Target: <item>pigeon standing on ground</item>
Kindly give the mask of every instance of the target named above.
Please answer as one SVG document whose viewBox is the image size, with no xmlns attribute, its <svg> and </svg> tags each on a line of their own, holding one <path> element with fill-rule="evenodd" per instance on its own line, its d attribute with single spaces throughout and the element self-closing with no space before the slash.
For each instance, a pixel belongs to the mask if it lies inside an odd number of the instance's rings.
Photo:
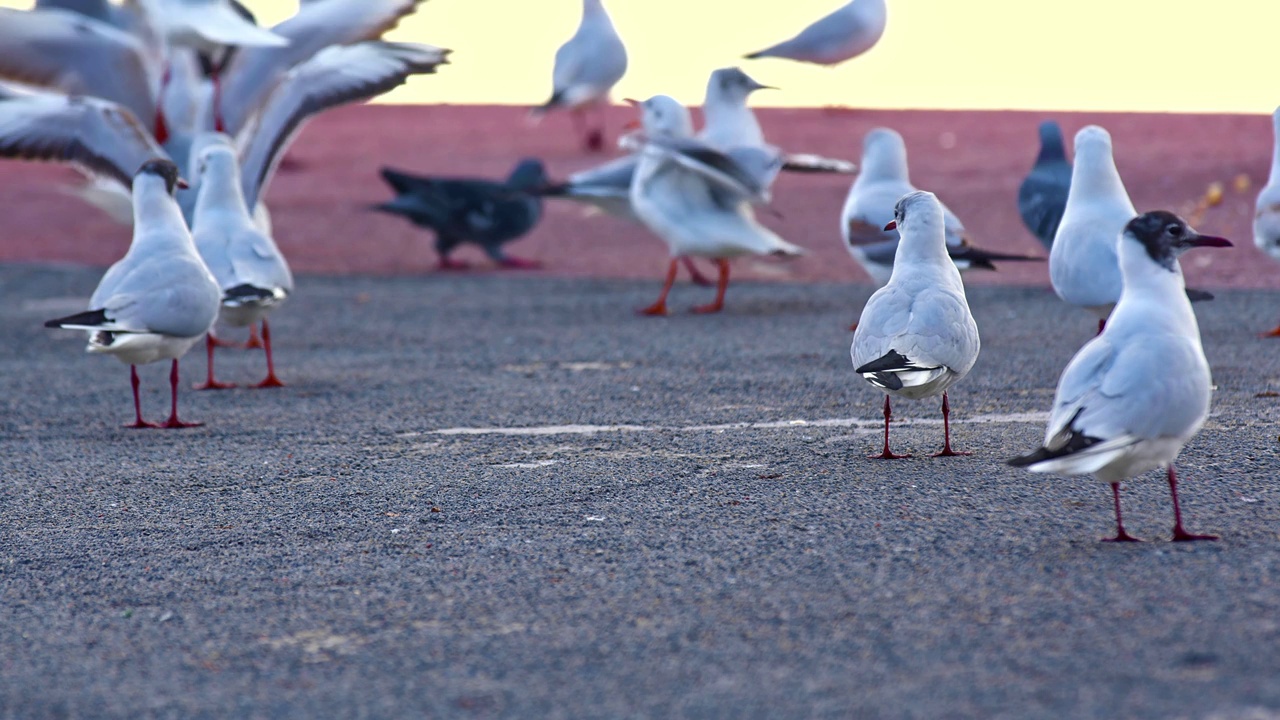
<svg viewBox="0 0 1280 720">
<path fill-rule="evenodd" d="M 980 348 L 979 333 L 970 311 L 959 271 L 946 252 L 944 207 L 931 192 L 912 191 L 896 203 L 891 223 L 900 232 L 896 261 L 886 285 L 875 292 L 864 306 L 850 349 L 855 372 L 885 393 L 883 453 L 869 457 L 883 459 L 909 457 L 892 453 L 889 446 L 890 394 L 915 399 L 941 395 L 944 424 L 944 448 L 934 457 L 970 454 L 954 452 L 950 446 L 948 388 L 967 374 L 976 361 Z"/>
<path fill-rule="evenodd" d="M 888 128 L 875 128 L 865 136 L 859 174 L 851 186 L 842 211 L 841 230 L 846 249 L 879 286 L 887 283 L 893 270 L 899 235 L 898 230 L 886 230 L 886 224 L 894 219 L 895 205 L 900 198 L 917 190 L 910 182 L 905 144 L 900 134 Z M 946 206 L 942 205 L 947 252 L 960 270 L 975 268 L 995 270 L 994 260 L 1030 261 L 1043 258 L 990 252 L 973 247 L 961 222 Z"/>
<path fill-rule="evenodd" d="M 1268 183 L 1260 191 L 1255 204 L 1255 217 L 1253 223 L 1254 240 L 1257 247 L 1274 259 L 1280 262 L 1280 107 L 1272 115 L 1274 137 L 1273 156 Z M 1277 327 L 1265 333 L 1265 337 L 1280 337 L 1280 324 Z"/>
<path fill-rule="evenodd" d="M 1062 220 L 1071 183 L 1072 167 L 1066 156 L 1062 131 L 1057 122 L 1045 119 L 1039 126 L 1040 151 L 1031 170 L 1020 186 L 1018 194 L 1018 209 L 1023 222 L 1030 232 L 1038 238 L 1048 250 L 1052 247 L 1054 237 Z"/>
<path fill-rule="evenodd" d="M 763 50 L 746 55 L 747 59 L 771 57 L 783 58 L 824 65 L 834 65 L 856 57 L 871 49 L 879 40 L 884 33 L 887 17 L 886 0 L 853 0 L 810 25 L 793 38 Z"/>
<path fill-rule="evenodd" d="M 686 256 L 714 259 L 720 272 L 714 303 L 693 308 L 698 313 L 718 312 L 722 309 L 729 278 L 729 258 L 750 254 L 791 257 L 803 254 L 802 249 L 784 240 L 755 220 L 750 204 L 761 200 L 767 188 L 761 186 L 759 176 L 745 169 L 732 158 L 694 139 L 666 138 L 650 133 L 660 115 L 682 110 L 680 104 L 668 96 L 656 96 L 641 103 L 645 133 L 640 161 L 635 173 L 630 192 L 632 208 L 645 225 L 668 244 L 671 258 L 665 283 L 659 299 L 640 313 L 648 315 L 667 315 L 666 298 L 675 280 L 679 260 Z"/>
<path fill-rule="evenodd" d="M 553 90 L 549 101 L 534 109 L 535 117 L 553 109 L 564 108 L 570 111 L 576 130 L 583 136 L 585 148 L 598 153 L 604 149 L 604 130 L 603 105 L 607 103 L 610 91 L 625 74 L 627 67 L 627 52 L 600 0 L 583 0 L 583 14 L 578 28 L 574 35 L 556 51 L 553 72 Z M 594 107 L 600 116 L 596 127 L 589 127 L 584 111 Z"/>
<path fill-rule="evenodd" d="M 1076 353 L 1059 380 L 1043 446 L 1031 454 L 1009 460 L 1012 466 L 1065 475 L 1091 475 L 1112 486 L 1117 534 L 1110 541 L 1134 541 L 1123 526 L 1120 503 L 1120 483 L 1156 468 L 1166 468 L 1174 512 L 1173 541 L 1212 540 L 1215 536 L 1190 534 L 1183 528 L 1173 463 L 1183 446 L 1198 432 L 1208 416 L 1211 392 L 1210 370 L 1203 352 L 1197 321 L 1185 292 L 1178 256 L 1190 248 L 1231 246 L 1225 239 L 1200 235 L 1174 214 L 1155 210 L 1126 223 L 1117 248 L 1124 287 L 1104 330 Z"/>
<path fill-rule="evenodd" d="M 507 179 L 501 182 L 475 178 L 452 178 L 417 176 L 386 168 L 381 171 L 382 176 L 397 194 L 393 200 L 374 206 L 376 210 L 403 216 L 418 226 L 435 230 L 440 271 L 466 269 L 466 264 L 450 258 L 450 254 L 459 244 L 472 243 L 480 246 L 489 257 L 505 268 L 528 269 L 540 267 L 539 263 L 505 255 L 503 245 L 526 235 L 542 217 L 542 191 L 549 185 L 543 164 L 538 159 L 525 159 L 520 161 Z"/>
<path fill-rule="evenodd" d="M 135 212 L 133 239 L 126 255 L 108 269 L 91 298 L 88 311 L 46 322 L 45 326 L 89 331 L 88 352 L 111 354 L 130 366 L 136 420 L 129 428 L 161 427 L 143 420 L 140 406 L 137 365 L 171 358 L 171 414 L 162 427 L 179 428 L 202 424 L 180 421 L 177 410 L 180 358 L 210 330 L 217 316 L 220 294 L 216 281 L 200 257 L 173 194 L 181 181 L 175 164 L 159 159 L 142 164 L 133 181 L 132 194 Z"/>
<path fill-rule="evenodd" d="M 243 328 L 261 322 L 261 336 L 267 362 L 267 376 L 255 388 L 283 387 L 275 372 L 267 313 L 285 300 L 293 288 L 293 279 L 286 261 L 271 237 L 257 228 L 242 195 L 239 166 L 230 137 L 215 133 L 205 140 L 196 161 L 200 184 L 192 232 L 197 249 L 217 281 L 221 292 L 220 320 L 230 325 Z M 196 389 L 217 389 L 235 387 L 216 380 L 214 370 L 214 347 L 225 342 L 217 339 L 211 330 L 207 335 L 207 381 Z"/>
</svg>

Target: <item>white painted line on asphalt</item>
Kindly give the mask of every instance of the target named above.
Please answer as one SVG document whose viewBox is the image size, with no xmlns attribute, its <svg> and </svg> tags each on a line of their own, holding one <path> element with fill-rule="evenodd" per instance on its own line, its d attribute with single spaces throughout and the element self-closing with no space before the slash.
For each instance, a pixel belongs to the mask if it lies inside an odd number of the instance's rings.
<svg viewBox="0 0 1280 720">
<path fill-rule="evenodd" d="M 481 428 L 458 427 L 435 430 L 432 434 L 456 436 L 465 435 L 548 436 L 553 435 L 589 435 L 616 432 L 722 432 L 736 430 L 800 429 L 806 428 L 845 427 L 872 428 L 883 427 L 883 418 L 830 418 L 815 420 L 794 420 L 681 426 L 617 425 L 587 425 L 579 424 L 505 428 L 501 427 Z M 1045 423 L 1049 417 L 1046 411 L 979 415 L 955 421 L 957 425 L 972 424 L 1026 424 Z M 928 425 L 939 425 L 943 422 L 940 418 L 905 419 L 894 422 L 895 426 Z"/>
</svg>

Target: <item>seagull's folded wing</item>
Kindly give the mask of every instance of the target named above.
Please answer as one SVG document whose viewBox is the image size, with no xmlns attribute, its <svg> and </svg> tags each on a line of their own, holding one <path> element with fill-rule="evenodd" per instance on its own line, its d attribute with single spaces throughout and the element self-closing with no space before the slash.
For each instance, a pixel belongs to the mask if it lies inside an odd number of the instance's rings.
<svg viewBox="0 0 1280 720">
<path fill-rule="evenodd" d="M 645 147 L 645 152 L 656 153 L 688 170 L 697 173 L 721 191 L 750 202 L 768 202 L 768 185 L 763 183 L 770 178 L 762 171 L 766 166 L 763 161 L 744 163 L 697 140 L 689 138 L 649 138 Z M 750 151 L 744 148 L 736 151 L 740 154 Z"/>
<path fill-rule="evenodd" d="M 261 112 L 239 137 L 243 188 L 247 207 L 254 207 L 287 146 L 308 118 L 318 112 L 338 105 L 372 98 L 404 83 L 410 75 L 434 72 L 438 65 L 447 63 L 448 50 L 420 44 L 371 41 L 352 45 L 327 48 L 289 72 L 268 98 Z"/>
<path fill-rule="evenodd" d="M 95 98 L 42 94 L 0 100 L 0 157 L 71 163 L 90 175 L 112 178 L 128 189 L 135 173 L 148 160 L 168 156 L 130 111 L 114 103 Z"/>
</svg>

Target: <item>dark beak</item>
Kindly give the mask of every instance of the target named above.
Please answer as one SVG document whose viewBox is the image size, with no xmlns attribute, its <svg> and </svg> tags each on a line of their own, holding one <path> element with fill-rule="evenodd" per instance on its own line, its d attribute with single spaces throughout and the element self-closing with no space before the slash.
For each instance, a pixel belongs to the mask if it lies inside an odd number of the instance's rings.
<svg viewBox="0 0 1280 720">
<path fill-rule="evenodd" d="M 891 231 L 896 229 L 897 225 L 896 220 L 892 220 L 883 227 L 884 231 Z"/>
<path fill-rule="evenodd" d="M 180 189 L 188 189 L 190 186 L 188 182 L 183 178 L 179 177 L 176 181 L 176 187 Z"/>
<path fill-rule="evenodd" d="M 1233 243 L 1225 238 L 1195 234 L 1190 237 L 1184 239 L 1183 244 L 1189 247 L 1233 247 Z"/>
</svg>

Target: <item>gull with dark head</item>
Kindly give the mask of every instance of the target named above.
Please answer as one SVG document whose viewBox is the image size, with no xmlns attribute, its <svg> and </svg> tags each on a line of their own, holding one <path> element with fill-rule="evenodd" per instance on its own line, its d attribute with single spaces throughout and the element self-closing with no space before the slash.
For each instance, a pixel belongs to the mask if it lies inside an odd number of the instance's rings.
<svg viewBox="0 0 1280 720">
<path fill-rule="evenodd" d="M 129 427 L 159 427 L 142 419 L 137 365 L 170 359 L 171 414 L 162 427 L 179 428 L 201 424 L 180 421 L 177 410 L 180 358 L 210 330 L 217 316 L 220 294 L 217 283 L 199 255 L 173 194 L 181 183 L 176 166 L 168 160 L 156 159 L 144 162 L 133 179 L 134 233 L 128 253 L 106 271 L 84 312 L 46 322 L 46 327 L 86 330 L 89 336 L 88 352 L 109 354 L 130 365 L 136 421 Z"/>
<path fill-rule="evenodd" d="M 968 455 L 951 450 L 947 389 L 965 376 L 975 363 L 980 349 L 978 330 L 969 309 L 959 272 L 947 253 L 944 207 L 931 192 L 911 191 L 896 202 L 887 229 L 897 231 L 902 237 L 897 243 L 896 258 L 886 284 L 866 302 L 854 335 L 851 352 L 855 372 L 885 394 L 883 451 L 871 458 L 894 459 L 908 456 L 892 454 L 889 444 L 890 395 L 914 399 L 941 395 L 944 424 L 944 448 L 934 456 Z"/>
<path fill-rule="evenodd" d="M 1174 510 L 1174 541 L 1211 540 L 1216 536 L 1189 534 L 1183 527 L 1173 463 L 1184 445 L 1199 431 L 1208 416 L 1211 394 L 1210 370 L 1204 355 L 1197 321 L 1186 294 L 1178 257 L 1192 247 L 1230 247 L 1228 240 L 1199 234 L 1173 213 L 1155 210 L 1127 221 L 1116 247 L 1123 288 L 1102 332 L 1087 343 L 1074 357 L 1060 376 L 1042 448 L 1008 462 L 1015 467 L 1067 476 L 1090 475 L 1112 486 L 1117 531 L 1111 541 L 1134 541 L 1123 526 L 1120 505 L 1120 483 L 1154 469 L 1165 468 Z"/>
</svg>

